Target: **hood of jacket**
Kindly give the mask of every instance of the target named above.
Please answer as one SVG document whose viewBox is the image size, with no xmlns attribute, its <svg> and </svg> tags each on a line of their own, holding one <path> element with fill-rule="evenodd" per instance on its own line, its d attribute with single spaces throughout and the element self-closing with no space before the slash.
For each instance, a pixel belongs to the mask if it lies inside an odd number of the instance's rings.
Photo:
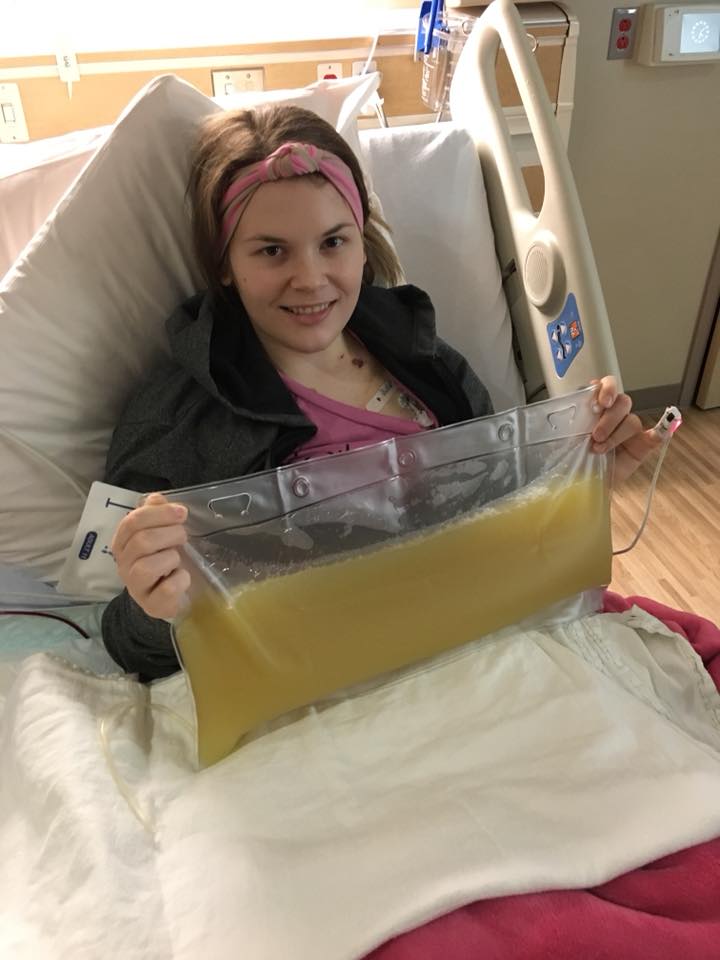
<svg viewBox="0 0 720 960">
<path fill-rule="evenodd" d="M 167 328 L 171 353 L 176 362 L 203 388 L 235 412 L 256 420 L 279 421 L 299 425 L 307 423 L 268 357 L 250 322 L 246 311 L 234 288 L 226 288 L 221 292 L 209 291 L 195 295 L 181 305 L 168 319 Z M 436 348 L 436 333 L 434 308 L 427 294 L 411 284 L 387 289 L 363 284 L 357 304 L 347 326 L 392 374 L 402 371 L 407 375 L 408 363 L 422 364 L 433 358 Z"/>
</svg>

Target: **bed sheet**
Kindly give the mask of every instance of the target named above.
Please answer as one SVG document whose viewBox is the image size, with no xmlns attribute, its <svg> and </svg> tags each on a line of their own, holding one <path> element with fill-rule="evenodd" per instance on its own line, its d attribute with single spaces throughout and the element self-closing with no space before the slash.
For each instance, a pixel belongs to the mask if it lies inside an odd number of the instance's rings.
<svg viewBox="0 0 720 960">
<path fill-rule="evenodd" d="M 21 602 L 0 609 L 0 702 L 12 685 L 24 660 L 35 653 L 49 653 L 77 667 L 101 676 L 118 673 L 119 668 L 106 652 L 101 639 L 101 619 L 106 603 L 86 603 L 60 607 L 49 605 L 26 609 Z"/>
<path fill-rule="evenodd" d="M 134 960 L 194 960 L 202 951 L 218 960 L 242 954 L 260 960 L 351 960 L 392 936 L 481 897 L 492 903 L 502 894 L 607 884 L 624 871 L 720 835 L 720 760 L 717 692 L 688 644 L 639 610 L 585 618 L 584 624 L 492 636 L 430 671 L 413 672 L 404 680 L 306 715 L 251 742 L 222 764 L 195 775 L 188 764 L 191 737 L 172 719 L 148 706 L 187 711 L 181 676 L 146 689 L 125 676 L 96 679 L 44 653 L 25 659 L 5 699 L 0 767 L 0 955 L 31 960 L 106 956 Z M 99 718 L 118 718 L 110 739 L 111 755 L 151 831 L 139 824 L 103 761 L 97 734 Z M 434 956 L 472 956 L 465 944 L 444 944 Z M 422 944 L 411 956 L 433 956 Z M 495 956 L 519 956 L 514 947 Z M 117 716 L 130 703 L 133 713 Z"/>
<path fill-rule="evenodd" d="M 544 892 L 475 902 L 391 940 L 367 956 L 367 960 L 498 960 L 589 960 L 679 960 L 715 960 L 720 954 L 720 837 L 677 852 L 589 889 Z M 720 628 L 704 618 L 667 607 L 650 599 L 636 596 L 627 598 L 607 592 L 604 610 L 617 614 L 637 605 L 689 640 L 720 690 Z"/>
</svg>

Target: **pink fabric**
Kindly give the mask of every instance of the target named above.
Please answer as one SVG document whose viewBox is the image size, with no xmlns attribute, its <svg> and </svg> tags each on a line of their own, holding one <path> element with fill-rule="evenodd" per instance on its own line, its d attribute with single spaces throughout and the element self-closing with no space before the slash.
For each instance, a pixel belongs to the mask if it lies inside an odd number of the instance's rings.
<svg viewBox="0 0 720 960">
<path fill-rule="evenodd" d="M 351 170 L 341 159 L 332 153 L 320 149 L 311 144 L 287 143 L 282 145 L 262 161 L 242 168 L 224 194 L 221 205 L 222 221 L 220 243 L 220 255 L 225 252 L 240 219 L 252 196 L 262 183 L 314 173 L 320 174 L 331 183 L 347 203 L 362 234 L 364 225 L 364 218 L 361 198 Z"/>
<path fill-rule="evenodd" d="M 282 379 L 293 395 L 300 409 L 317 427 L 317 432 L 309 441 L 293 452 L 286 462 L 294 462 L 345 451 L 394 438 L 423 432 L 425 428 L 415 421 L 365 410 L 332 399 L 281 374 Z M 428 410 L 435 427 L 438 419 Z"/>
<path fill-rule="evenodd" d="M 392 940 L 372 952 L 366 960 L 547 960 L 716 960 L 720 957 L 720 837 L 711 841 L 678 852 L 591 889 L 547 892 L 475 902 Z M 619 612 L 638 605 L 689 639 L 720 690 L 720 628 L 696 615 L 679 612 L 649 599 L 637 597 L 623 598 L 607 591 L 604 612 Z"/>
</svg>

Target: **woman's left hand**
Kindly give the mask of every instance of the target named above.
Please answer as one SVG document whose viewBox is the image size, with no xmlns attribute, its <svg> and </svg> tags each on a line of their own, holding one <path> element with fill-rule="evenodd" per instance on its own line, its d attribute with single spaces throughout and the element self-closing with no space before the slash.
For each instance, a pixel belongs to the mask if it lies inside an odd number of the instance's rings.
<svg viewBox="0 0 720 960">
<path fill-rule="evenodd" d="M 658 448 L 662 442 L 652 428 L 644 431 L 640 418 L 631 412 L 632 400 L 626 393 L 619 393 L 616 379 L 612 376 L 607 376 L 599 380 L 590 381 L 598 387 L 594 402 L 602 413 L 593 431 L 593 452 L 602 454 L 614 449 L 615 453 L 614 484 L 621 482 L 633 473 L 650 453 Z"/>
</svg>

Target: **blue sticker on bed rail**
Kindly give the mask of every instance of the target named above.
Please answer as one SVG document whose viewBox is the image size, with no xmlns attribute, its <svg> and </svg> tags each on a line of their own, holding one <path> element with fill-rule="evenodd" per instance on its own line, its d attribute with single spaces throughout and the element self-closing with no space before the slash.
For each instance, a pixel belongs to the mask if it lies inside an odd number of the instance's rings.
<svg viewBox="0 0 720 960">
<path fill-rule="evenodd" d="M 559 377 L 563 377 L 584 344 L 584 335 L 574 294 L 570 293 L 561 313 L 556 319 L 547 324 L 547 333 L 556 371 Z"/>
</svg>

